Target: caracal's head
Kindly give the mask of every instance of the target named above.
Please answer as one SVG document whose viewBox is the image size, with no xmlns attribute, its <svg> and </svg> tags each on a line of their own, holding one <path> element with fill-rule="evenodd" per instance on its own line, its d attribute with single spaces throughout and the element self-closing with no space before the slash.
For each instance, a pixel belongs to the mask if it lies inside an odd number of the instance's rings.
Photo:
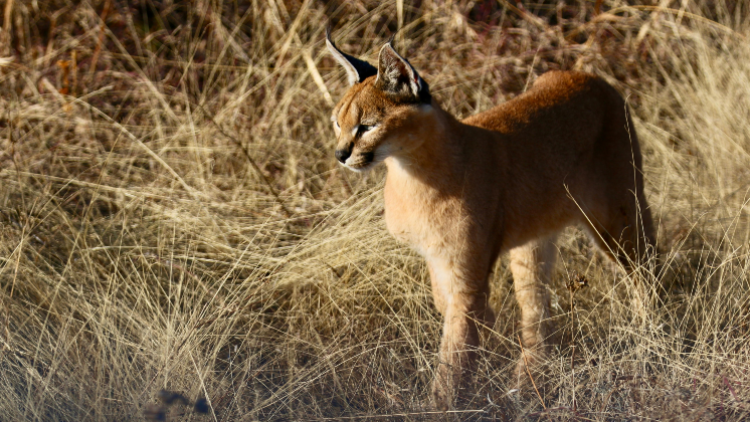
<svg viewBox="0 0 750 422">
<path fill-rule="evenodd" d="M 334 57 L 346 70 L 350 87 L 333 110 L 331 118 L 337 138 L 335 154 L 338 161 L 348 168 L 357 171 L 366 171 L 390 156 L 408 153 L 419 147 L 424 140 L 420 133 L 429 124 L 425 121 L 432 112 L 431 99 L 428 86 L 409 63 L 394 50 L 390 40 L 380 50 L 377 68 L 364 61 L 357 59 L 342 52 L 337 48 L 327 32 L 327 46 Z"/>
</svg>

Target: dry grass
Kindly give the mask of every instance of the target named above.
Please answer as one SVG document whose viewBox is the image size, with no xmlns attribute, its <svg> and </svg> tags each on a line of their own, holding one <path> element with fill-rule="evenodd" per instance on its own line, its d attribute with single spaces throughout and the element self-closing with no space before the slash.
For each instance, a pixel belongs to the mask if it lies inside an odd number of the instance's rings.
<svg viewBox="0 0 750 422">
<path fill-rule="evenodd" d="M 624 0 L 605 0 L 596 16 L 596 1 L 526 2 L 526 13 L 513 1 L 404 3 L 348 2 L 203 0 L 191 3 L 174 0 L 116 1 L 5 0 L 0 37 L 0 73 L 0 419 L 48 421 L 138 419 L 278 420 L 467 418 L 569 420 L 737 420 L 750 417 L 750 225 L 746 205 L 750 199 L 750 10 L 745 2 L 726 0 L 653 1 L 650 7 L 629 7 Z M 397 44 L 431 85 L 433 94 L 454 113 L 465 116 L 514 96 L 547 68 L 584 69 L 604 76 L 630 99 L 644 150 L 647 192 L 657 223 L 667 271 L 656 275 L 642 270 L 651 311 L 640 320 L 630 307 L 634 284 L 599 256 L 579 230 L 569 230 L 562 238 L 553 291 L 553 317 L 559 329 L 542 387 L 543 405 L 529 386 L 517 391 L 512 369 L 521 354 L 516 338 L 516 312 L 507 267 L 501 262 L 493 276 L 493 305 L 502 317 L 484 336 L 474 401 L 466 412 L 440 416 L 429 411 L 429 391 L 441 320 L 432 304 L 425 266 L 416 254 L 389 238 L 382 221 L 382 169 L 363 176 L 342 171 L 333 160 L 329 111 L 346 86 L 343 73 L 323 49 L 323 30 L 330 20 L 340 47 L 370 59 L 403 21 Z M 184 406 L 154 407 L 161 389 L 181 392 L 191 403 L 205 397 L 210 413 L 200 416 Z M 565 284 L 577 272 L 590 282 L 572 298 Z"/>
</svg>

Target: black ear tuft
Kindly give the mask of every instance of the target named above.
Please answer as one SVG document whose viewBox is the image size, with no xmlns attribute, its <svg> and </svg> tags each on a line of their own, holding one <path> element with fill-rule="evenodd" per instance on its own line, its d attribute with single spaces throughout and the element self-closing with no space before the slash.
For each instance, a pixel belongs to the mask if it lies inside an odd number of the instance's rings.
<svg viewBox="0 0 750 422">
<path fill-rule="evenodd" d="M 326 43 L 329 50 L 335 59 L 345 68 L 350 86 L 363 81 L 367 78 L 377 74 L 377 69 L 367 62 L 353 57 L 340 51 L 333 42 L 330 35 L 330 26 L 326 31 Z"/>
<path fill-rule="evenodd" d="M 405 102 L 430 103 L 431 99 L 429 91 L 429 87 L 407 60 L 399 55 L 392 46 L 391 40 L 382 47 L 379 55 L 377 77 L 375 87 Z"/>
</svg>

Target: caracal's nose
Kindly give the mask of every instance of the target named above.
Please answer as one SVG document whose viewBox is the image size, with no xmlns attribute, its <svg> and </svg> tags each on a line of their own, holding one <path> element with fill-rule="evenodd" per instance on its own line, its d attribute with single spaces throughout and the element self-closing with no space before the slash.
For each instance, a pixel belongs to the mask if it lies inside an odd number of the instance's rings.
<svg viewBox="0 0 750 422">
<path fill-rule="evenodd" d="M 351 148 L 348 148 L 344 149 L 339 149 L 335 151 L 335 156 L 339 162 L 344 163 L 345 163 L 347 159 L 351 156 Z"/>
</svg>

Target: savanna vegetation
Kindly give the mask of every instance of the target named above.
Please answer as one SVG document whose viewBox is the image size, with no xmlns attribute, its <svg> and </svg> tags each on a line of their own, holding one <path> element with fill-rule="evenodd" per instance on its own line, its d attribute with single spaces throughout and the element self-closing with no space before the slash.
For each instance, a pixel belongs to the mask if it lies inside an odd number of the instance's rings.
<svg viewBox="0 0 750 422">
<path fill-rule="evenodd" d="M 0 420 L 428 420 L 739 420 L 750 417 L 750 29 L 750 4 L 741 0 L 505 0 L 490 1 L 134 0 L 3 0 L 0 36 Z M 642 146 L 647 195 L 657 225 L 662 267 L 649 265 L 628 276 L 598 253 L 582 231 L 570 229 L 559 241 L 558 265 L 551 285 L 554 351 L 542 369 L 530 374 L 539 390 L 517 378 L 514 368 L 521 355 L 515 306 L 507 263 L 499 262 L 492 276 L 492 303 L 500 318 L 484 333 L 475 396 L 467 407 L 444 415 L 431 409 L 429 391 L 442 323 L 432 303 L 425 265 L 416 253 L 389 237 L 382 220 L 383 168 L 361 175 L 345 171 L 334 160 L 330 109 L 347 87 L 345 74 L 325 50 L 324 33 L 329 24 L 340 49 L 374 62 L 380 46 L 396 32 L 395 45 L 429 83 L 434 97 L 457 116 L 467 116 L 522 93 L 541 73 L 551 69 L 579 69 L 600 74 L 628 99 Z M 646 316 L 635 313 L 634 299 L 646 303 Z"/>
</svg>

